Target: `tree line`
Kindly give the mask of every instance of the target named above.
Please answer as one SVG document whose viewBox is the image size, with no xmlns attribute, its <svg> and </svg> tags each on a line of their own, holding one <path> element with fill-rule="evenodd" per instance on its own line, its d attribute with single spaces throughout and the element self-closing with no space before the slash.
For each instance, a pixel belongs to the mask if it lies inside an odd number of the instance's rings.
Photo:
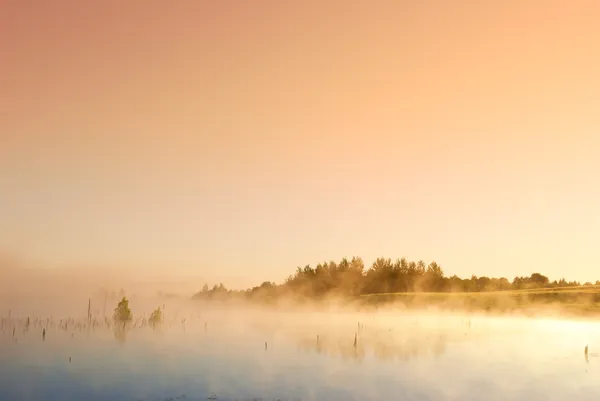
<svg viewBox="0 0 600 401">
<path fill-rule="evenodd" d="M 551 281 L 545 276 L 539 273 L 534 273 L 527 277 L 515 277 L 510 281 L 504 277 L 497 278 L 473 275 L 469 278 L 461 278 L 455 275 L 449 277 L 445 275 L 441 266 L 434 261 L 428 264 L 422 261 L 410 261 L 405 258 L 400 258 L 394 261 L 389 258 L 377 258 L 367 270 L 361 257 L 354 257 L 350 259 L 344 258 L 339 262 L 334 261 L 319 263 L 314 268 L 309 265 L 299 267 L 281 285 L 269 282 L 241 291 L 229 290 L 221 283 L 210 288 L 206 285 L 193 297 L 198 299 L 207 298 L 219 298 L 230 296 L 272 298 L 282 295 L 299 296 L 317 298 L 329 296 L 352 296 L 387 293 L 452 292 L 481 292 L 582 286 L 580 282 L 562 279 Z M 600 281 L 596 281 L 595 285 L 600 285 Z M 588 282 L 582 285 L 593 285 Z"/>
</svg>

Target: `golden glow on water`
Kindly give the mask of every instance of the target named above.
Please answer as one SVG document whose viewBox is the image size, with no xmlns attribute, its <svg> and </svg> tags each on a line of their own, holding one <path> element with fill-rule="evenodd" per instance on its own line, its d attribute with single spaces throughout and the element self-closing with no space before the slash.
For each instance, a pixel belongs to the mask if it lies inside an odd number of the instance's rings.
<svg viewBox="0 0 600 401">
<path fill-rule="evenodd" d="M 59 371 L 58 394 L 66 389 L 63 379 L 76 384 L 82 396 L 89 394 L 88 384 L 98 390 L 113 388 L 124 397 L 133 397 L 151 393 L 185 394 L 188 399 L 199 400 L 213 393 L 226 400 L 259 395 L 284 399 L 306 398 L 316 394 L 318 400 L 392 399 L 400 383 L 406 395 L 444 400 L 469 395 L 484 381 L 493 391 L 487 398 L 494 400 L 519 398 L 534 391 L 533 400 L 558 399 L 577 395 L 588 396 L 600 389 L 592 376 L 600 371 L 600 361 L 595 350 L 600 349 L 598 322 L 499 316 L 495 317 L 472 314 L 445 314 L 414 311 L 399 313 L 393 310 L 368 313 L 299 311 L 275 312 L 258 309 L 232 308 L 194 302 L 187 304 L 166 304 L 166 321 L 154 330 L 142 323 L 144 312 L 140 312 L 126 331 L 118 336 L 100 322 L 88 330 L 81 318 L 64 321 L 32 319 L 28 330 L 23 329 L 27 320 L 15 317 L 11 322 L 4 317 L 0 348 L 16 364 L 0 366 L 4 375 L 2 390 L 22 395 L 23 387 L 7 379 L 25 370 L 30 371 L 27 381 L 35 393 L 44 391 L 46 385 L 38 374 L 34 366 L 45 366 Z M 9 326 L 16 323 L 18 341 L 11 338 Z M 48 328 L 45 340 L 40 337 L 39 328 L 45 324 Z M 118 386 L 123 379 L 132 385 L 126 389 Z M 584 347 L 587 343 L 591 352 L 584 357 Z M 444 378 L 444 387 L 433 384 Z"/>
</svg>

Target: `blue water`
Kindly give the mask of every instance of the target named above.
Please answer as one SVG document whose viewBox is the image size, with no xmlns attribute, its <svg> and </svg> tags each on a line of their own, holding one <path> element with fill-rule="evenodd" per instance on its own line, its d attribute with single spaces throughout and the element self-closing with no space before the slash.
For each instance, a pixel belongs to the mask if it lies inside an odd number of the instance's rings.
<svg viewBox="0 0 600 401">
<path fill-rule="evenodd" d="M 263 316 L 259 323 L 251 319 L 245 320 L 237 313 L 229 319 L 224 315 L 212 318 L 206 331 L 203 322 L 170 323 L 157 331 L 146 327 L 129 329 L 125 339 L 117 340 L 110 329 L 82 330 L 63 330 L 49 328 L 44 342 L 39 327 L 31 327 L 27 332 L 20 326 L 13 339 L 11 328 L 4 327 L 0 336 L 0 400 L 64 401 L 163 400 L 205 400 L 212 396 L 219 400 L 450 400 L 600 400 L 600 361 L 593 349 L 600 350 L 600 327 L 595 323 L 476 317 L 468 327 L 460 317 L 439 319 L 387 317 L 366 318 L 366 328 L 356 328 L 356 315 L 327 319 L 305 316 L 281 321 L 283 315 Z M 587 358 L 583 355 L 586 343 L 590 346 Z M 357 345 L 352 344 L 357 332 Z"/>
</svg>

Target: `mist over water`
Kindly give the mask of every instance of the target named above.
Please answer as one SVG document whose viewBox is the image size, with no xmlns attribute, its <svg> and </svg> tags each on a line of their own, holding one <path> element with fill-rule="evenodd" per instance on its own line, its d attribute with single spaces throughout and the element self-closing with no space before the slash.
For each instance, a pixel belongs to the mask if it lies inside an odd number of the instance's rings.
<svg viewBox="0 0 600 401">
<path fill-rule="evenodd" d="M 87 299 L 66 296 L 62 303 L 16 305 L 10 309 L 3 303 L 0 337 L 0 399 L 5 400 L 204 400 L 208 398 L 223 400 L 478 400 L 523 400 L 596 400 L 600 394 L 600 324 L 591 320 L 535 319 L 516 316 L 490 316 L 387 307 L 362 312 L 349 307 L 292 307 L 288 305 L 268 308 L 239 303 L 193 301 L 185 298 L 132 297 L 130 303 L 134 316 L 130 326 L 123 332 L 105 323 L 104 314 L 111 317 L 117 302 L 109 300 L 105 312 L 102 296 L 91 300 L 92 324 L 86 325 Z M 155 329 L 143 323 L 157 306 L 164 310 L 164 322 Z"/>
</svg>

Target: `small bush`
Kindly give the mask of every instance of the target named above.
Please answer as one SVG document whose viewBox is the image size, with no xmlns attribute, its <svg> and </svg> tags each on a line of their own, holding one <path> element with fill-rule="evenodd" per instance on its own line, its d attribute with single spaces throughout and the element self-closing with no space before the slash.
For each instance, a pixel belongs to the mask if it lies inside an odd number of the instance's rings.
<svg viewBox="0 0 600 401">
<path fill-rule="evenodd" d="M 160 308 L 156 308 L 151 314 L 149 318 L 149 322 L 152 327 L 156 327 L 158 325 L 162 323 L 162 312 Z"/>
<path fill-rule="evenodd" d="M 114 311 L 114 321 L 121 323 L 125 323 L 129 322 L 133 319 L 133 315 L 129 307 L 129 301 L 124 296 L 119 303 Z"/>
</svg>

